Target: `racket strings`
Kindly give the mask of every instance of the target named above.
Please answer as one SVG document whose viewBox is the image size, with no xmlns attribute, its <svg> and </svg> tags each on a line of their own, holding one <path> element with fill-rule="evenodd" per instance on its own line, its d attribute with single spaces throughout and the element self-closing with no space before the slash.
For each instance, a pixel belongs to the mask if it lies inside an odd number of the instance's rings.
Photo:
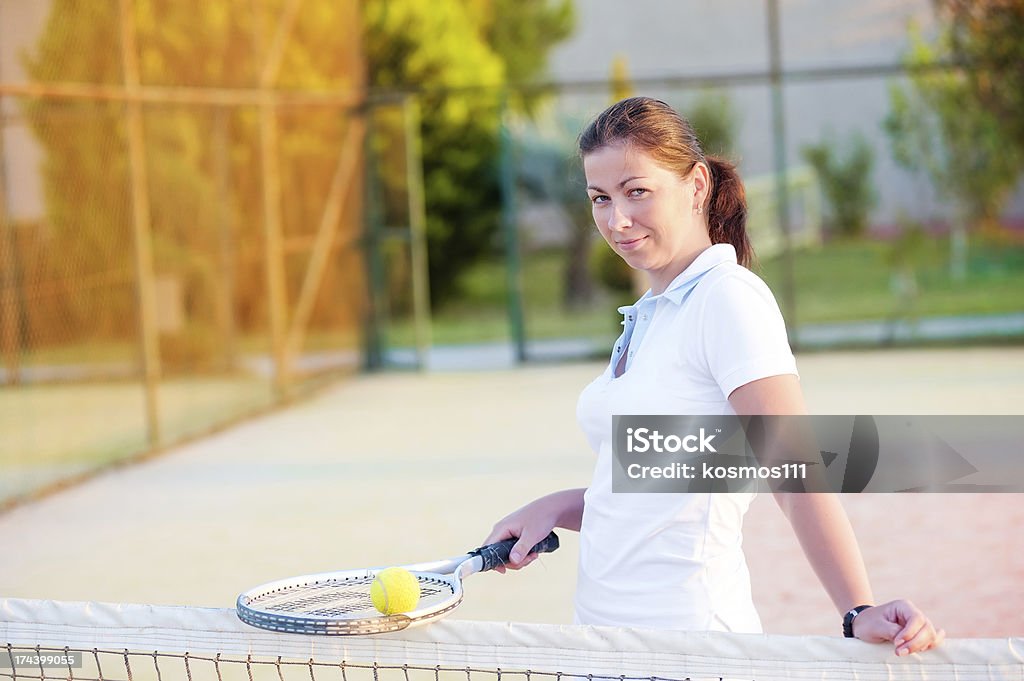
<svg viewBox="0 0 1024 681">
<path fill-rule="evenodd" d="M 326 617 L 380 617 L 371 599 L 370 591 L 373 580 L 372 575 L 357 578 L 331 580 L 288 587 L 254 597 L 249 603 L 250 607 L 277 612 Z M 446 581 L 422 576 L 418 576 L 420 587 L 420 598 L 419 607 L 427 607 L 451 597 L 454 592 L 452 585 Z"/>
</svg>

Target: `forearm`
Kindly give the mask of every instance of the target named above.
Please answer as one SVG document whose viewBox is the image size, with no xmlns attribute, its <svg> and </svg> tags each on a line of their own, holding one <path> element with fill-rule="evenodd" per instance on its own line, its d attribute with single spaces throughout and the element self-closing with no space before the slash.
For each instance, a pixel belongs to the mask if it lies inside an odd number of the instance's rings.
<svg viewBox="0 0 1024 681">
<path fill-rule="evenodd" d="M 854 606 L 874 603 L 866 570 L 859 547 L 847 515 L 835 494 L 776 494 L 776 500 L 788 518 L 808 560 L 839 613 L 844 613 Z"/>
<path fill-rule="evenodd" d="M 512 537 L 519 539 L 510 554 L 511 560 L 510 566 L 517 568 L 525 566 L 533 559 L 527 556 L 529 549 L 542 539 L 554 528 L 563 528 L 579 532 L 582 522 L 585 488 L 563 490 L 538 498 L 497 522 L 484 542 L 489 544 Z"/>
<path fill-rule="evenodd" d="M 558 491 L 542 498 L 543 502 L 551 504 L 551 508 L 556 514 L 556 527 L 579 532 L 581 526 L 584 506 L 584 498 L 585 488 L 577 488 Z"/>
</svg>

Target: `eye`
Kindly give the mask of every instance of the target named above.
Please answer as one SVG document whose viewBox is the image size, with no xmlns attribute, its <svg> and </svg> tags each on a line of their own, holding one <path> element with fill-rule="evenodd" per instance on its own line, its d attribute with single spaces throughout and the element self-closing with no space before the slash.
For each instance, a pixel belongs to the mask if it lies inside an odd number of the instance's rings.
<svg viewBox="0 0 1024 681">
<path fill-rule="evenodd" d="M 594 195 L 590 197 L 591 202 L 596 205 L 600 205 L 605 203 L 611 199 L 606 195 L 601 194 L 599 195 Z"/>
<path fill-rule="evenodd" d="M 650 192 L 644 188 L 637 187 L 629 190 L 629 195 L 631 196 L 638 197 Z"/>
</svg>

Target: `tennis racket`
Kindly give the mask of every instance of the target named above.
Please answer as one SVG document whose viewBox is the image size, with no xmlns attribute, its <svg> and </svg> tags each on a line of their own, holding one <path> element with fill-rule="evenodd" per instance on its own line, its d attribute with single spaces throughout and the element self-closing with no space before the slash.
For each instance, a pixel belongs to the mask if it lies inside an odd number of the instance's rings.
<svg viewBox="0 0 1024 681">
<path fill-rule="evenodd" d="M 509 561 L 509 554 L 518 539 L 510 538 L 449 559 L 402 566 L 417 578 L 420 588 L 420 598 L 416 609 L 407 613 L 384 615 L 375 608 L 370 598 L 370 590 L 375 577 L 384 567 L 315 574 L 276 581 L 246 591 L 238 597 L 236 607 L 239 618 L 248 625 L 280 632 L 329 635 L 363 635 L 397 631 L 441 618 L 457 607 L 463 599 L 463 579 L 471 574 L 490 570 Z M 558 538 L 553 532 L 531 549 L 531 553 L 554 552 L 559 546 Z"/>
</svg>

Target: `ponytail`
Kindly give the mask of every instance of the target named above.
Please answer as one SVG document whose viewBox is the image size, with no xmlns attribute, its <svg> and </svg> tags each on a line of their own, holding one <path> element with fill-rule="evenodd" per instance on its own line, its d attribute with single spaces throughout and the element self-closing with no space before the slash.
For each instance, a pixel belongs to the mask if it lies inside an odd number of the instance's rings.
<svg viewBox="0 0 1024 681">
<path fill-rule="evenodd" d="M 753 264 L 754 252 L 746 231 L 746 223 L 747 211 L 744 186 L 733 163 L 720 157 L 708 156 L 705 159 L 711 174 L 712 192 L 707 204 L 707 220 L 710 239 L 713 244 L 729 243 L 735 248 L 738 264 L 748 268 Z"/>
</svg>

